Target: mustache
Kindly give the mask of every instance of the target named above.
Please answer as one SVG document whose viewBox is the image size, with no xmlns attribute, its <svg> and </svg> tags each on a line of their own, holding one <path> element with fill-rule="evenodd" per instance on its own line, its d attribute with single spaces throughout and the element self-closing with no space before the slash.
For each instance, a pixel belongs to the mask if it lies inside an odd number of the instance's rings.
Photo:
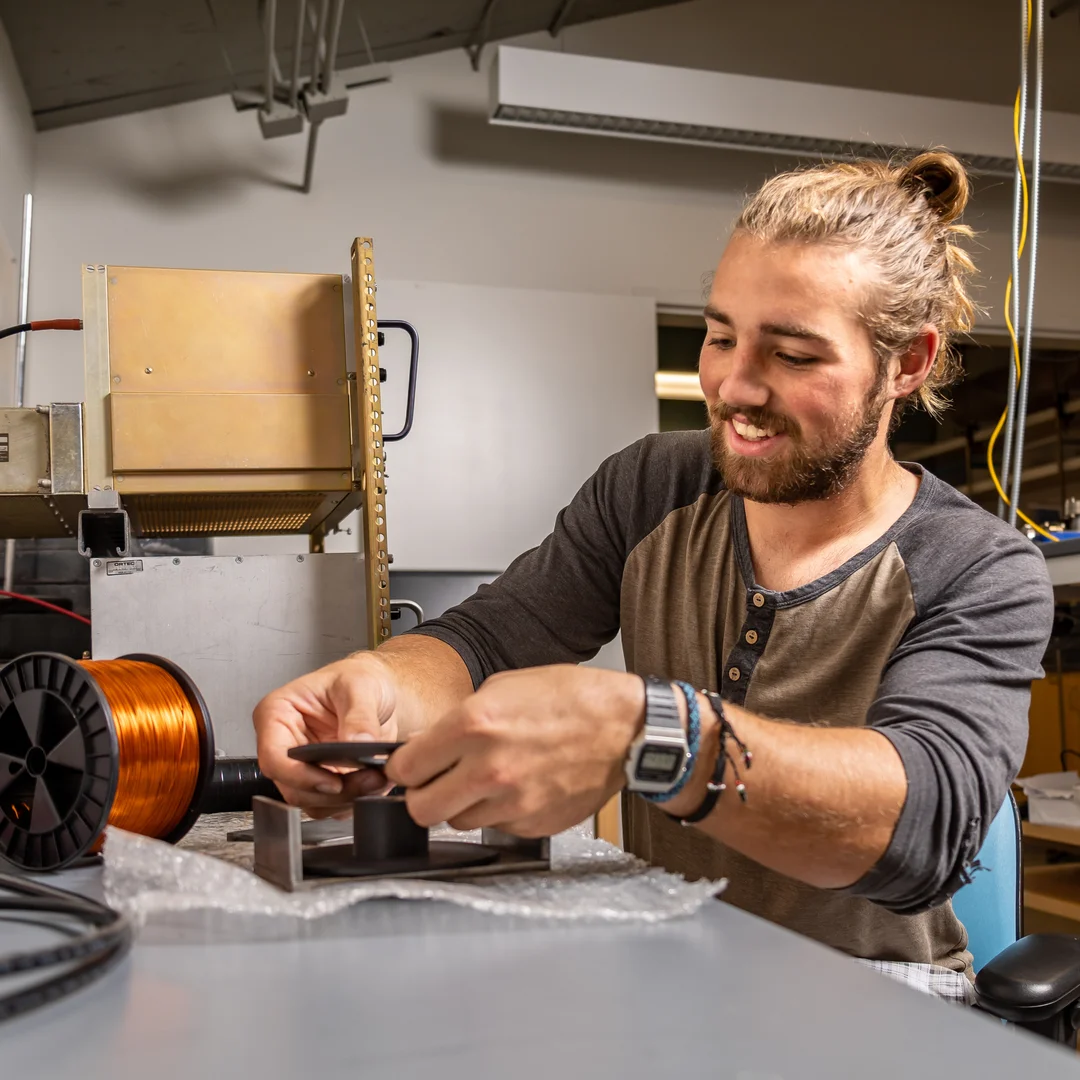
<svg viewBox="0 0 1080 1080">
<path fill-rule="evenodd" d="M 756 406 L 735 406 L 719 399 L 709 410 L 710 417 L 714 423 L 724 423 L 740 415 L 748 424 L 759 428 L 796 436 L 799 434 L 799 426 L 796 422 L 781 414 Z"/>
</svg>

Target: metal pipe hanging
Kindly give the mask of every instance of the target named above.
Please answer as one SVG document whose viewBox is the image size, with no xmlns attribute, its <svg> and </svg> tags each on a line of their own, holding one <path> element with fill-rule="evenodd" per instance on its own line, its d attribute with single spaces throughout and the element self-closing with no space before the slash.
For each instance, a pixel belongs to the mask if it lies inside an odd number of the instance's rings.
<svg viewBox="0 0 1080 1080">
<path fill-rule="evenodd" d="M 338 51 L 342 19 L 346 0 L 335 0 L 335 7 L 332 21 L 329 41 L 323 58 L 322 89 L 324 93 L 329 93 Z"/>
<path fill-rule="evenodd" d="M 19 268 L 18 323 L 25 324 L 28 320 L 28 297 L 33 201 L 32 195 L 28 193 L 24 196 L 23 219 Z M 24 404 L 26 350 L 28 334 L 24 332 L 16 337 L 15 350 L 15 406 L 21 408 Z"/>
<path fill-rule="evenodd" d="M 1020 243 L 1023 219 L 1022 188 L 1023 151 L 1025 146 L 1028 83 L 1028 61 L 1030 28 L 1028 24 L 1028 0 L 1020 0 L 1021 11 L 1019 109 L 1017 148 L 1018 160 L 1014 175 L 1011 263 L 1012 295 L 1011 299 L 1013 334 L 1011 346 L 1015 351 L 1015 356 L 1010 357 L 1001 473 L 1000 480 L 1002 490 L 1008 492 L 1012 452 L 1015 435 L 1015 415 L 1018 378 L 1016 359 L 1019 355 L 1019 346 L 1016 339 L 1020 332 Z M 1007 503 L 999 493 L 997 508 L 998 518 L 1007 518 Z"/>
<path fill-rule="evenodd" d="M 1036 57 L 1035 64 L 1030 208 L 1030 246 L 1028 258 L 1028 279 L 1025 300 L 1024 339 L 1021 373 L 1017 400 L 1015 447 L 1013 455 L 1013 482 L 1009 515 L 1009 523 L 1016 526 L 1023 464 L 1025 431 L 1030 379 L 1031 352 L 1037 260 L 1040 190 L 1044 60 L 1044 0 L 1035 0 L 1035 17 L 1034 22 Z"/>
<path fill-rule="evenodd" d="M 298 0 L 297 17 L 291 77 L 290 96 L 290 107 L 295 110 L 298 106 L 303 42 L 305 25 L 307 0 Z"/>
<path fill-rule="evenodd" d="M 33 200 L 32 195 L 28 193 L 24 196 L 23 221 L 20 254 L 18 296 L 18 321 L 20 325 L 28 322 L 28 296 Z M 25 371 L 27 335 L 25 331 L 16 337 L 15 348 L 15 369 L 14 376 L 15 406 L 20 409 L 24 405 Z M 3 574 L 3 590 L 11 592 L 14 584 L 14 566 L 16 543 L 14 539 L 6 539 Z"/>
<path fill-rule="evenodd" d="M 321 0 L 312 49 L 309 91 L 314 93 L 319 91 L 320 58 L 323 48 L 329 12 L 329 0 Z"/>
<path fill-rule="evenodd" d="M 274 69 L 275 53 L 276 0 L 266 0 L 264 27 L 264 34 L 266 50 L 265 65 L 265 99 L 264 108 L 269 113 L 273 108 L 275 92 L 275 73 Z"/>
</svg>

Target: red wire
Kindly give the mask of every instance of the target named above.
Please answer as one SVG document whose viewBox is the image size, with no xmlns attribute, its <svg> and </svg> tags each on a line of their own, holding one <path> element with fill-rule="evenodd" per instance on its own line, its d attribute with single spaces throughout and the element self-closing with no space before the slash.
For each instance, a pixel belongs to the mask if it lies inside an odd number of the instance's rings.
<svg viewBox="0 0 1080 1080">
<path fill-rule="evenodd" d="M 79 614 L 43 600 L 23 594 L 8 591 L 0 589 L 0 596 L 26 601 L 69 617 L 90 626 L 91 620 Z"/>
<path fill-rule="evenodd" d="M 61 330 L 73 330 L 77 331 L 82 329 L 83 324 L 81 319 L 56 319 L 52 320 L 34 320 L 29 323 L 32 331 L 52 329 Z"/>
</svg>

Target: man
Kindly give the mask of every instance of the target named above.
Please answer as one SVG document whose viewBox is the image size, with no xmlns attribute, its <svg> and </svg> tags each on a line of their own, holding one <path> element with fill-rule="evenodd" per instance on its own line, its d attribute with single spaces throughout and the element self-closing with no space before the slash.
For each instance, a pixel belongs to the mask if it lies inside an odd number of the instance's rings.
<svg viewBox="0 0 1080 1080">
<path fill-rule="evenodd" d="M 947 338 L 970 327 L 969 260 L 956 242 L 969 189 L 964 169 L 952 155 L 936 151 L 898 167 L 872 162 L 830 165 L 775 177 L 749 200 L 714 275 L 699 366 L 711 431 L 651 436 L 605 462 L 560 515 L 552 535 L 458 608 L 405 636 L 304 677 L 265 699 L 255 713 L 261 764 L 290 800 L 324 814 L 380 787 L 380 776 L 363 771 L 342 776 L 287 758 L 291 745 L 334 739 L 407 739 L 387 769 L 419 824 L 494 825 L 525 836 L 554 833 L 588 817 L 621 788 L 645 794 L 623 798 L 628 849 L 687 876 L 729 877 L 728 901 L 861 958 L 917 964 L 962 983 L 971 970 L 965 933 L 947 900 L 962 884 L 1023 756 L 1031 679 L 1037 678 L 1052 619 L 1052 598 L 1042 558 L 1026 539 L 917 466 L 900 466 L 887 449 L 890 426 L 910 399 L 936 413 L 956 369 Z M 621 629 L 628 674 L 577 667 Z M 642 682 L 650 674 L 721 692 L 723 705 L 668 685 Z M 754 755 L 743 802 L 732 789 L 741 744 Z M 664 735 L 665 711 L 678 708 L 679 722 Z"/>
</svg>

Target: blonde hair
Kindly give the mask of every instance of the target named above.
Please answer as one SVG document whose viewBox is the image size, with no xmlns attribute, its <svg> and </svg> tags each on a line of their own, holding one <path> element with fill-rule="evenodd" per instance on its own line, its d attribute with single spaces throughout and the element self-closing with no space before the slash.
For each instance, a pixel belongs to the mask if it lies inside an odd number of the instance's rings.
<svg viewBox="0 0 1080 1080">
<path fill-rule="evenodd" d="M 880 363 L 910 347 L 927 324 L 934 324 L 942 334 L 942 342 L 927 379 L 915 394 L 921 406 L 936 419 L 949 404 L 942 391 L 961 375 L 961 363 L 951 339 L 971 328 L 976 310 L 967 289 L 976 267 L 957 241 L 974 235 L 970 227 L 956 223 L 969 199 L 971 188 L 965 167 L 952 153 L 936 149 L 901 163 L 870 160 L 827 164 L 783 173 L 771 178 L 749 199 L 734 228 L 768 242 L 821 242 L 847 245 L 866 253 L 878 271 L 880 284 L 864 315 Z"/>
</svg>

